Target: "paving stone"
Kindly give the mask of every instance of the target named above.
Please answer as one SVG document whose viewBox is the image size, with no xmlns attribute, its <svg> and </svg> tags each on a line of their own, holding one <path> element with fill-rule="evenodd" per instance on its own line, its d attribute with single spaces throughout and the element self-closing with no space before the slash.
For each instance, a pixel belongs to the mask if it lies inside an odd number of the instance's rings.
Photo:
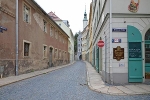
<svg viewBox="0 0 150 100">
<path fill-rule="evenodd" d="M 134 91 L 131 90 L 123 86 L 116 86 L 116 88 L 117 88 L 123 92 L 123 93 L 130 94 L 134 94 Z"/>
<path fill-rule="evenodd" d="M 122 94 L 124 93 L 115 87 L 113 85 L 112 87 L 110 86 L 108 90 L 109 93 L 116 94 Z"/>
<path fill-rule="evenodd" d="M 150 85 L 140 84 L 142 85 L 135 85 L 137 86 L 150 92 Z"/>
<path fill-rule="evenodd" d="M 144 93 L 148 92 L 148 91 L 139 87 L 135 85 L 125 85 L 125 87 L 137 93 Z"/>
<path fill-rule="evenodd" d="M 95 85 L 95 88 L 98 90 L 92 90 L 90 89 L 94 89 L 87 85 L 87 78 L 86 74 L 87 74 L 85 65 L 87 64 L 83 63 L 85 62 L 79 61 L 74 64 L 70 66 L 65 67 L 51 72 L 35 77 L 11 84 L 3 87 L 0 87 L 0 100 L 149 100 L 150 96 L 150 94 L 140 95 L 133 95 L 129 96 L 129 95 L 124 96 L 124 95 L 120 93 L 121 94 L 113 95 L 117 92 L 114 93 L 114 88 L 110 88 L 108 87 L 110 86 L 100 87 L 105 85 Z M 99 92 L 101 91 L 102 93 Z M 108 91 L 109 88 L 109 92 Z"/>
</svg>

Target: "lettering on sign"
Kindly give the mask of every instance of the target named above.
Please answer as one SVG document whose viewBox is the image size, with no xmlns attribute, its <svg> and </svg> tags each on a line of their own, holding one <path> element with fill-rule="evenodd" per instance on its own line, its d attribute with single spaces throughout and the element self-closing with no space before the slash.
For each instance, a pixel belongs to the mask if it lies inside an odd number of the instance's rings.
<svg viewBox="0 0 150 100">
<path fill-rule="evenodd" d="M 119 46 L 115 47 L 117 48 L 113 48 L 113 59 L 117 59 L 115 60 L 120 61 L 122 59 L 124 59 L 124 48 L 122 48 Z"/>
<path fill-rule="evenodd" d="M 117 28 L 113 28 L 112 31 L 113 32 L 126 32 L 126 29 Z"/>
</svg>

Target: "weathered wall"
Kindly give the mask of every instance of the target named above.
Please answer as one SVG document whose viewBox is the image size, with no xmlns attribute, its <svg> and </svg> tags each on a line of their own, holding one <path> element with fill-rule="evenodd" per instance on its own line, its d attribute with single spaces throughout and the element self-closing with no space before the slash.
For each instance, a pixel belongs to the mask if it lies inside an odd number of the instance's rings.
<svg viewBox="0 0 150 100">
<path fill-rule="evenodd" d="M 54 55 L 54 50 L 52 55 L 53 55 L 52 59 L 53 65 L 54 66 L 62 65 L 68 63 L 69 58 L 67 58 L 68 56 L 68 42 L 64 43 L 58 39 L 55 38 L 50 36 L 50 25 L 52 25 L 58 30 L 61 32 L 61 37 L 66 41 L 68 41 L 68 37 L 61 31 L 59 27 L 44 14 L 37 6 L 37 5 L 30 0 L 18 0 L 19 2 L 19 47 L 19 62 L 19 74 L 27 73 L 32 71 L 44 69 L 49 67 L 48 62 L 49 64 L 50 46 L 54 49 L 52 50 L 57 49 L 66 52 L 66 58 L 55 58 Z M 0 33 L 0 66 L 4 66 L 4 70 L 3 75 L 5 77 L 13 75 L 15 75 L 15 66 L 16 46 L 16 42 L 15 20 L 15 0 L 1 0 L 0 3 L 0 26 L 4 26 L 9 30 L 2 32 L 4 33 Z M 27 23 L 23 21 L 23 4 L 25 3 L 30 7 L 31 13 L 31 23 Z M 24 57 L 24 50 L 23 45 L 25 40 L 26 41 L 30 42 L 31 47 L 29 56 L 28 57 Z M 47 21 L 47 32 L 44 32 L 42 26 L 43 19 Z M 47 53 L 46 57 L 43 57 L 43 46 L 46 45 L 47 47 Z M 40 15 L 40 18 L 36 18 L 39 17 Z M 5 10 L 2 9 L 6 8 L 5 9 Z"/>
<path fill-rule="evenodd" d="M 0 3 L 0 26 L 7 28 L 7 31 L 3 31 L 3 33 L 0 33 L 0 66 L 4 66 L 4 70 L 3 75 L 6 76 L 10 75 L 14 75 L 15 67 L 14 58 L 15 60 L 15 39 L 14 41 L 15 37 L 15 0 L 1 0 Z"/>
</svg>

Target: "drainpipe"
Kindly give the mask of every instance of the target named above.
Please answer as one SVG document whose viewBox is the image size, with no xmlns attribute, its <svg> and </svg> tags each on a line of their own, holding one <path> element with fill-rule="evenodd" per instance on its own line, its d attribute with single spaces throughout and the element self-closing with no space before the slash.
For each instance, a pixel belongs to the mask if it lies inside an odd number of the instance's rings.
<svg viewBox="0 0 150 100">
<path fill-rule="evenodd" d="M 110 0 L 110 6 L 109 4 L 110 8 L 109 6 L 110 10 L 109 8 L 110 12 L 110 24 L 109 22 L 110 26 L 110 61 L 109 72 L 110 76 L 109 78 L 112 85 L 113 83 L 113 74 L 112 76 L 113 72 L 112 74 L 112 69 L 111 70 L 110 68 L 112 68 L 112 4 L 112 0 Z"/>
<path fill-rule="evenodd" d="M 15 73 L 17 77 L 18 75 L 18 0 L 16 0 L 16 66 L 15 70 L 16 68 Z"/>
</svg>

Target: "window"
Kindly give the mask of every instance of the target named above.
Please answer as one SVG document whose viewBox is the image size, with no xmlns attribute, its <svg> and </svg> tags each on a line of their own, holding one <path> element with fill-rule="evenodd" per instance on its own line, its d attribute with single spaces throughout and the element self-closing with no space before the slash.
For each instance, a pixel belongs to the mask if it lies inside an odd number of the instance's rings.
<svg viewBox="0 0 150 100">
<path fill-rule="evenodd" d="M 47 32 L 46 24 L 48 23 L 44 20 L 43 21 L 44 26 L 43 29 L 44 27 L 44 32 Z"/>
<path fill-rule="evenodd" d="M 53 36 L 53 27 L 51 25 L 50 30 L 50 36 Z"/>
<path fill-rule="evenodd" d="M 24 12 L 23 10 L 24 14 L 24 21 L 27 23 L 31 22 L 30 21 L 30 8 L 26 5 L 24 3 Z"/>
<path fill-rule="evenodd" d="M 47 57 L 47 46 L 44 46 L 43 49 L 43 56 L 46 57 Z"/>
<path fill-rule="evenodd" d="M 58 39 L 58 31 L 55 31 L 55 38 Z"/>
<path fill-rule="evenodd" d="M 64 42 L 64 37 L 63 39 L 63 44 Z"/>
<path fill-rule="evenodd" d="M 55 58 L 57 58 L 57 49 L 55 49 Z"/>
<path fill-rule="evenodd" d="M 28 43 L 24 42 L 24 56 L 29 56 L 30 43 Z"/>
<path fill-rule="evenodd" d="M 61 50 L 59 50 L 59 59 L 61 59 Z"/>
</svg>

